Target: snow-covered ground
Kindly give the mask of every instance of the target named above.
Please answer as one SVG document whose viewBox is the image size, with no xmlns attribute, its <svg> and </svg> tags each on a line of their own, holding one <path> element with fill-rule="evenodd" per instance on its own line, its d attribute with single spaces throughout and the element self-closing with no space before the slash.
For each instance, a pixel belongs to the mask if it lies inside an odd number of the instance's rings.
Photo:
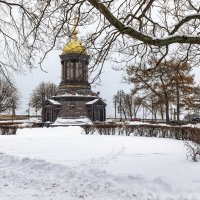
<svg viewBox="0 0 200 200">
<path fill-rule="evenodd" d="M 59 127 L 55 128 L 51 128 L 19 129 L 17 135 L 0 135 L 0 200 L 72 200 L 84 199 L 87 200 L 200 200 L 200 163 L 195 163 L 186 159 L 184 145 L 183 141 L 168 139 L 139 137 L 87 135 L 83 134 L 80 127 Z"/>
</svg>

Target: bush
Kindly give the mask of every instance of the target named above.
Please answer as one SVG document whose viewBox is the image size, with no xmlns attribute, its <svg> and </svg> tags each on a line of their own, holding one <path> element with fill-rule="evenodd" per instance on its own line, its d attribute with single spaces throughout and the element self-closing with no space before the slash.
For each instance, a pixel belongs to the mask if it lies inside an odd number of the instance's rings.
<svg viewBox="0 0 200 200">
<path fill-rule="evenodd" d="M 132 125 L 124 123 L 106 122 L 102 122 L 100 123 L 96 123 L 93 125 L 83 125 L 82 127 L 86 135 L 87 134 L 92 134 L 96 131 L 101 135 L 123 135 L 130 136 L 130 134 L 137 136 L 154 137 L 171 138 L 179 140 L 187 140 L 185 143 L 187 153 L 187 158 L 191 158 L 194 162 L 200 160 L 200 129 L 195 128 L 191 127 L 171 126 L 162 126 L 150 124 L 146 124 Z"/>
<path fill-rule="evenodd" d="M 188 142 L 185 142 L 186 149 L 186 153 L 187 159 L 190 159 L 194 161 L 195 162 L 200 160 L 200 145 L 191 141 L 186 141 Z"/>
<path fill-rule="evenodd" d="M 0 135 L 15 135 L 17 131 L 18 128 L 16 127 L 12 127 L 2 126 L 4 127 L 0 127 Z"/>
<path fill-rule="evenodd" d="M 95 132 L 95 128 L 94 125 L 86 125 L 88 124 L 80 126 L 82 127 L 86 135 L 87 134 L 93 134 Z"/>
<path fill-rule="evenodd" d="M 194 129 L 191 129 L 189 136 L 189 141 L 186 141 L 185 144 L 186 148 L 186 152 L 187 158 L 191 159 L 191 160 L 195 161 L 195 162 L 200 160 L 200 130 L 196 128 L 192 128 Z"/>
</svg>

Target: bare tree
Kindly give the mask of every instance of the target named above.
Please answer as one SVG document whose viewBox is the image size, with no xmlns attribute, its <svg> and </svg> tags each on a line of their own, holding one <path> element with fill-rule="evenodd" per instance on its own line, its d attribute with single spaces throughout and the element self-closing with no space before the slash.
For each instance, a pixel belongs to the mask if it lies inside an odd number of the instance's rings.
<svg viewBox="0 0 200 200">
<path fill-rule="evenodd" d="M 8 110 L 12 110 L 12 114 L 15 115 L 15 110 L 19 105 L 19 93 L 16 87 L 12 83 L 8 82 L 8 80 L 2 77 L 0 77 L 0 113 L 8 111 Z"/>
<path fill-rule="evenodd" d="M 32 107 L 36 109 L 41 109 L 43 106 L 45 101 L 51 97 L 56 95 L 57 91 L 57 87 L 56 84 L 50 82 L 44 83 L 46 82 L 41 82 L 43 83 L 40 83 L 32 93 L 31 95 L 30 102 Z"/>
<path fill-rule="evenodd" d="M 180 110 L 181 106 L 187 104 L 190 100 L 193 94 L 195 93 L 194 88 L 194 76 L 190 74 L 192 68 L 188 64 L 180 61 L 175 61 L 172 59 L 169 61 L 165 61 L 161 63 L 156 67 L 151 67 L 157 65 L 157 61 L 153 57 L 146 65 L 142 66 L 129 66 L 127 69 L 128 81 L 134 84 L 134 89 L 137 91 L 143 91 L 144 96 L 146 96 L 145 100 L 146 104 L 145 106 L 152 112 L 155 109 L 161 110 L 162 106 L 159 105 L 165 104 L 166 121 L 169 122 L 169 108 L 172 103 L 177 106 L 177 120 L 179 120 Z M 151 100 L 154 99 L 154 101 Z"/>
<path fill-rule="evenodd" d="M 123 114 L 125 118 L 130 117 L 132 120 L 133 116 L 135 119 L 137 116 L 137 114 L 142 104 L 143 98 L 142 98 L 138 95 L 131 94 L 127 94 L 123 92 L 124 93 L 116 93 L 118 94 L 114 96 L 114 101 L 118 107 L 119 109 L 119 111 L 123 112 Z"/>
<path fill-rule="evenodd" d="M 127 117 L 127 115 L 126 110 L 124 104 L 125 106 L 124 101 L 124 96 L 125 94 L 123 90 L 119 90 L 115 96 L 114 94 L 113 100 L 116 108 L 118 108 L 118 112 L 120 116 L 120 120 L 122 120 L 122 115 L 124 115 L 125 120 Z"/>
<path fill-rule="evenodd" d="M 41 64 L 48 52 L 55 48 L 60 48 L 64 46 L 63 41 L 63 37 L 70 36 L 71 30 L 72 19 L 77 12 L 78 14 L 78 26 L 83 26 L 88 32 L 83 31 L 84 36 L 83 40 L 88 48 L 93 62 L 91 62 L 91 72 L 96 70 L 99 65 L 109 58 L 113 58 L 116 63 L 121 62 L 129 63 L 129 61 L 143 63 L 152 55 L 156 55 L 159 64 L 165 56 L 176 53 L 180 55 L 185 61 L 190 60 L 194 66 L 199 63 L 199 50 L 200 38 L 199 33 L 200 29 L 199 24 L 200 15 L 199 0 L 178 0 L 174 1 L 168 0 L 164 1 L 146 0 L 139 1 L 125 0 L 106 1 L 94 0 L 82 0 L 78 1 L 70 0 L 24 0 L 6 1 L 0 1 L 0 7 L 2 14 L 0 18 L 0 42 L 2 51 L 0 55 L 0 72 L 6 74 L 10 69 L 17 70 L 26 66 L 33 67 L 37 63 Z M 102 71 L 100 66 L 97 76 Z"/>
<path fill-rule="evenodd" d="M 129 82 L 133 83 L 136 90 L 141 91 L 143 91 L 143 95 L 147 98 L 152 95 L 152 93 L 158 97 L 159 98 L 158 102 L 163 103 L 165 104 L 166 114 L 166 121 L 169 122 L 169 107 L 170 103 L 174 98 L 171 94 L 171 92 L 168 86 L 169 82 L 166 75 L 170 73 L 167 73 L 168 69 L 166 68 L 162 68 L 158 67 L 154 69 L 149 69 L 146 65 L 142 67 L 138 67 L 132 66 L 134 67 L 129 66 L 128 69 L 127 73 L 128 73 Z M 144 106 L 148 107 L 147 105 Z"/>
<path fill-rule="evenodd" d="M 149 93 L 151 94 L 147 95 L 143 98 L 142 105 L 143 107 L 148 109 L 151 112 L 152 116 L 152 120 L 155 120 L 156 122 L 157 118 L 157 114 L 160 113 L 163 120 L 162 113 L 161 115 L 162 111 L 162 108 L 163 102 L 160 102 L 160 100 L 158 96 L 153 93 Z"/>
<path fill-rule="evenodd" d="M 127 94 L 125 94 L 123 98 L 123 105 L 125 109 L 128 116 L 132 119 L 133 117 L 136 118 L 137 116 L 137 114 L 142 104 L 143 98 L 139 97 L 139 95 Z"/>
<path fill-rule="evenodd" d="M 181 120 L 180 119 L 180 111 L 183 106 L 190 106 L 190 102 L 192 101 L 194 97 L 196 92 L 195 89 L 194 75 L 192 74 L 191 73 L 192 69 L 190 65 L 187 63 L 177 60 L 172 60 L 168 62 L 167 61 L 166 65 L 170 70 L 171 72 L 169 78 L 171 82 L 171 87 L 175 88 L 174 89 L 175 96 L 175 100 L 177 116 L 177 121 Z"/>
</svg>

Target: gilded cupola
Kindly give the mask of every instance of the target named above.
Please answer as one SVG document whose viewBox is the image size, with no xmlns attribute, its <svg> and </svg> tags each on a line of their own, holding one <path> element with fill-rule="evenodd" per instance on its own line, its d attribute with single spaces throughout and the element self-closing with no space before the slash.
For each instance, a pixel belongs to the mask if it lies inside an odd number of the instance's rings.
<svg viewBox="0 0 200 200">
<path fill-rule="evenodd" d="M 61 54 L 69 54 L 74 53 L 83 54 L 87 54 L 87 52 L 85 48 L 79 39 L 77 35 L 78 34 L 77 27 L 77 17 L 75 17 L 74 21 L 74 25 L 72 35 L 70 40 L 65 46 L 63 50 L 63 53 Z"/>
</svg>

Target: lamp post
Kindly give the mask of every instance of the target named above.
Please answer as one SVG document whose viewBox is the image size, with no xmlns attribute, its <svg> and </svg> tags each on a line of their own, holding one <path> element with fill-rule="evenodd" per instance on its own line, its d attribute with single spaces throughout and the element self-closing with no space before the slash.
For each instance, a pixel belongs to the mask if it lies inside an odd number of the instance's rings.
<svg viewBox="0 0 200 200">
<path fill-rule="evenodd" d="M 122 120 L 122 94 L 124 94 L 124 91 L 122 90 L 120 90 L 116 93 L 118 93 L 119 99 L 119 107 L 120 119 L 120 123 Z"/>
<path fill-rule="evenodd" d="M 115 106 L 114 104 L 115 108 L 115 119 L 116 121 L 117 112 L 117 108 L 116 95 L 115 97 L 114 102 Z"/>
<path fill-rule="evenodd" d="M 35 111 L 36 117 L 37 115 L 37 107 L 36 105 Z"/>
</svg>

